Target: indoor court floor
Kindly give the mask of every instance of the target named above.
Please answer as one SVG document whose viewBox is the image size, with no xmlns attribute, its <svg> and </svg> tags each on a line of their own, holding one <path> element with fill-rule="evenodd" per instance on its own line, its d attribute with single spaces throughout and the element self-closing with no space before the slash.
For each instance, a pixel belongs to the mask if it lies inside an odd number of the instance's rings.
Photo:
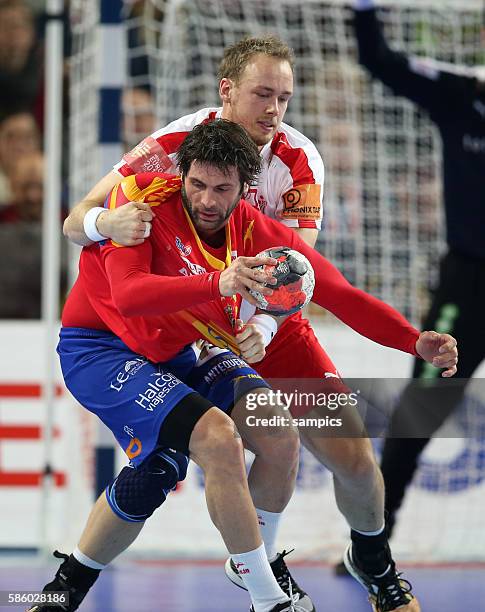
<svg viewBox="0 0 485 612">
<path fill-rule="evenodd" d="M 190 561 L 139 561 L 130 560 L 119 562 L 111 568 L 105 571 L 79 609 L 84 612 L 249 612 L 249 599 L 246 592 L 233 586 L 224 576 L 222 564 L 214 562 L 195 563 Z M 427 567 L 405 567 L 405 576 L 410 579 L 420 599 L 422 612 L 485 612 L 485 564 L 471 565 Z M 312 563 L 308 564 L 292 564 L 293 575 L 312 596 L 318 612 L 371 612 L 364 591 L 352 578 L 335 577 L 329 565 Z M 58 565 L 42 562 L 34 558 L 1 556 L 0 561 L 0 591 L 40 589 L 45 582 L 50 580 Z M 25 607 L 1 607 L 0 609 L 10 610 L 25 609 Z"/>
</svg>

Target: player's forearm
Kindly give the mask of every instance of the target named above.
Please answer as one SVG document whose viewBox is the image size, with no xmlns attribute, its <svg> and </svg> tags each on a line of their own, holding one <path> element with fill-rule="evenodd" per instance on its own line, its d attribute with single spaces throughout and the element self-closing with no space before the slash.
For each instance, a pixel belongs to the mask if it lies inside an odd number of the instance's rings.
<svg viewBox="0 0 485 612">
<path fill-rule="evenodd" d="M 324 287 L 324 283 L 319 283 L 317 279 L 314 301 L 329 310 L 350 327 L 362 335 L 382 345 L 416 355 L 415 345 L 420 333 L 395 309 L 378 299 L 352 286 Z M 331 300 L 326 296 L 327 292 L 332 294 Z"/>
<path fill-rule="evenodd" d="M 315 228 L 293 228 L 293 230 L 298 236 L 302 240 L 306 243 L 309 247 L 314 248 L 318 237 L 319 230 Z"/>
<path fill-rule="evenodd" d="M 108 273 L 110 279 L 113 302 L 121 315 L 126 317 L 141 316 L 161 316 L 169 314 L 200 304 L 220 298 L 220 294 L 218 286 L 220 273 L 216 272 L 188 277 L 169 277 L 139 272 L 124 275 L 121 279 Z"/>
<path fill-rule="evenodd" d="M 112 170 L 100 180 L 72 210 L 65 221 L 63 230 L 65 235 L 72 241 L 82 246 L 85 246 L 93 243 L 92 239 L 88 237 L 85 230 L 85 217 L 87 212 L 95 207 L 102 207 L 107 196 L 113 187 L 122 181 L 122 176 Z M 89 223 L 86 227 L 89 235 L 94 234 L 94 240 L 101 240 L 103 236 L 112 237 L 112 228 L 108 227 L 110 223 L 110 215 L 107 210 L 104 214 L 94 215 L 89 219 Z M 95 236 L 99 234 L 102 236 Z"/>
<path fill-rule="evenodd" d="M 352 286 L 330 262 L 316 251 L 308 246 L 295 236 L 292 247 L 304 254 L 310 261 L 315 273 L 315 288 L 312 301 L 328 310 L 353 329 L 362 335 L 382 345 L 394 348 L 415 355 L 415 346 L 419 333 L 398 311 L 376 298 Z"/>
<path fill-rule="evenodd" d="M 382 79 L 388 76 L 393 76 L 388 74 L 392 66 L 398 58 L 398 54 L 390 49 L 383 35 L 381 26 L 377 18 L 375 9 L 368 7 L 369 10 L 356 10 L 354 17 L 354 25 L 358 50 L 358 58 L 360 63 L 364 66 L 375 76 Z"/>
<path fill-rule="evenodd" d="M 365 292 L 350 285 L 340 273 L 336 274 L 332 271 L 333 266 L 323 265 L 317 261 L 319 256 L 325 262 L 324 258 L 315 253 L 312 263 L 315 271 L 315 289 L 313 297 L 313 301 L 331 312 L 350 327 L 362 335 L 382 345 L 416 355 L 415 345 L 420 333 L 396 310 L 387 304 Z"/>
<path fill-rule="evenodd" d="M 63 228 L 63 232 L 66 237 L 73 242 L 81 246 L 86 246 L 92 244 L 93 242 L 85 233 L 83 224 L 86 213 L 94 207 L 98 207 L 103 205 L 103 202 L 97 202 L 93 200 L 83 200 L 77 204 L 71 211 L 69 215 L 64 222 Z M 97 226 L 99 232 L 99 226 Z"/>
</svg>

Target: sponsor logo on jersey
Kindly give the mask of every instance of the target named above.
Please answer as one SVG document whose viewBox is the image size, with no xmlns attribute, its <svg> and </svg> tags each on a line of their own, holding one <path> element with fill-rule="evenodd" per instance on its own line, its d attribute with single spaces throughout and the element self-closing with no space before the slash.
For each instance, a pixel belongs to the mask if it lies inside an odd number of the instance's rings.
<svg viewBox="0 0 485 612">
<path fill-rule="evenodd" d="M 180 384 L 180 381 L 170 373 L 163 373 L 157 372 L 152 382 L 148 383 L 143 393 L 138 393 L 138 399 L 134 402 L 147 411 L 152 411 L 160 405 L 163 404 L 167 395 L 172 389 Z"/>
<path fill-rule="evenodd" d="M 246 247 L 246 242 L 249 241 L 250 243 L 250 248 L 254 247 L 253 246 L 253 232 L 255 220 L 252 220 L 248 225 L 248 226 L 245 231 L 243 239 L 243 249 L 247 248 Z"/>
<path fill-rule="evenodd" d="M 182 255 L 181 256 L 182 260 L 184 261 L 191 273 L 191 274 L 196 275 L 205 274 L 207 271 L 204 267 L 199 265 L 192 262 L 186 257 Z"/>
<path fill-rule="evenodd" d="M 140 158 L 149 155 L 150 151 L 150 147 L 148 143 L 149 142 L 143 141 L 142 142 L 136 145 L 128 154 L 136 158 Z"/>
<path fill-rule="evenodd" d="M 192 251 L 192 247 L 189 245 L 185 245 L 179 237 L 177 236 L 175 239 L 175 243 L 177 248 L 181 253 L 187 257 L 190 256 L 190 255 Z"/>
<path fill-rule="evenodd" d="M 225 358 L 220 361 L 212 366 L 204 377 L 204 381 L 208 384 L 214 384 L 219 377 L 223 377 L 227 372 L 240 368 L 244 368 L 248 366 L 243 360 L 237 357 L 233 357 L 229 358 Z M 246 377 L 242 376 L 239 378 L 242 379 Z"/>
<path fill-rule="evenodd" d="M 126 455 L 127 455 L 130 460 L 136 457 L 141 454 L 142 450 L 142 444 L 141 442 L 138 438 L 134 437 L 130 440 L 130 442 L 128 446 L 125 450 Z"/>
<path fill-rule="evenodd" d="M 199 321 L 193 325 L 202 332 L 205 338 L 217 346 L 221 348 L 227 349 L 239 355 L 240 351 L 235 341 L 234 337 L 229 335 L 220 328 L 216 324 L 210 323 L 206 325 Z"/>
<path fill-rule="evenodd" d="M 166 152 L 157 140 L 149 136 L 122 157 L 134 173 L 151 172 L 166 172 L 171 169 L 173 169 L 173 165 L 172 161 Z"/>
<path fill-rule="evenodd" d="M 260 193 L 259 195 L 257 187 L 250 187 L 244 195 L 244 199 L 250 203 L 253 207 L 257 208 L 260 212 L 264 213 L 265 210 L 268 204 L 267 200 Z"/>
<path fill-rule="evenodd" d="M 319 184 L 309 184 L 305 185 L 300 185 L 289 190 L 283 196 L 284 207 L 281 215 L 285 219 L 316 220 L 320 219 L 321 213 L 321 203 L 320 199 L 321 187 Z"/>
<path fill-rule="evenodd" d="M 207 323 L 201 321 L 188 311 L 182 310 L 176 314 L 188 322 L 197 329 L 201 336 L 215 346 L 232 351 L 235 355 L 240 356 L 241 352 L 233 335 L 228 333 L 215 323 L 211 321 Z"/>
<path fill-rule="evenodd" d="M 135 437 L 133 428 L 127 425 L 126 424 L 123 428 L 123 431 L 132 438 L 134 438 Z"/>
<path fill-rule="evenodd" d="M 147 359 L 140 357 L 135 358 L 135 359 L 127 361 L 126 362 L 123 368 L 117 375 L 115 381 L 110 382 L 110 389 L 120 392 L 122 389 L 124 384 L 140 370 L 144 366 L 148 363 Z"/>
</svg>

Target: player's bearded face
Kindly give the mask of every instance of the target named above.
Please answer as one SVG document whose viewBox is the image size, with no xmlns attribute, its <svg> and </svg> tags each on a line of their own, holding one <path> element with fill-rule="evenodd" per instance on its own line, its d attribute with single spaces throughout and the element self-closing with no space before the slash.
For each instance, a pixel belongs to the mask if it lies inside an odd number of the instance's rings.
<svg viewBox="0 0 485 612">
<path fill-rule="evenodd" d="M 241 198 L 242 191 L 238 172 L 236 168 L 231 168 L 229 173 L 225 173 L 216 167 L 208 164 L 201 164 L 194 160 L 183 182 L 181 193 L 183 204 L 189 214 L 196 229 L 202 234 L 212 234 L 218 231 L 226 225 L 227 221 Z"/>
<path fill-rule="evenodd" d="M 255 56 L 246 66 L 238 82 L 235 83 L 229 79 L 221 79 L 220 92 L 223 102 L 223 110 L 222 117 L 233 121 L 243 126 L 257 145 L 261 147 L 272 140 L 284 117 L 290 99 L 293 92 L 293 73 L 289 62 L 276 58 L 260 54 Z"/>
</svg>

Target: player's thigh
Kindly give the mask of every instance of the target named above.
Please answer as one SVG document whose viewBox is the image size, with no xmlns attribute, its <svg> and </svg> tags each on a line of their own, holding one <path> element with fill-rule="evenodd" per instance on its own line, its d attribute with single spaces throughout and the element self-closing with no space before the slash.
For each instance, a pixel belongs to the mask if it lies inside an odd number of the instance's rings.
<svg viewBox="0 0 485 612">
<path fill-rule="evenodd" d="M 155 364 L 130 350 L 121 340 L 110 333 L 64 327 L 58 347 L 64 379 L 69 390 L 78 402 L 99 417 L 111 431 L 133 465 L 139 465 L 159 446 L 169 446 L 185 453 L 188 447 L 188 438 L 195 424 L 202 414 L 211 407 L 211 403 L 199 396 L 174 373 L 181 375 L 189 372 L 195 362 L 195 354 L 188 348 L 172 360 L 163 364 Z M 160 432 L 167 419 L 171 425 L 172 437 L 160 441 Z"/>
<path fill-rule="evenodd" d="M 294 444 L 298 444 L 296 431 L 292 426 L 290 416 L 280 403 L 270 396 L 269 386 L 259 374 L 243 360 L 227 350 L 211 346 L 205 346 L 197 363 L 187 381 L 196 391 L 208 399 L 216 406 L 231 416 L 247 448 L 259 453 L 267 438 L 285 435 Z M 267 419 L 267 425 L 258 425 L 258 419 Z"/>
<path fill-rule="evenodd" d="M 260 387 L 240 398 L 233 408 L 231 415 L 244 442 L 246 448 L 260 456 L 264 455 L 268 461 L 294 462 L 299 449 L 299 435 L 290 412 L 285 405 L 271 389 Z"/>
<path fill-rule="evenodd" d="M 258 373 L 241 358 L 237 356 L 229 350 L 216 347 L 205 343 L 198 359 L 194 367 L 185 382 L 201 395 L 205 397 L 221 410 L 232 416 L 232 412 L 235 405 L 243 396 L 260 388 L 269 388 L 269 386 Z"/>
<path fill-rule="evenodd" d="M 212 407 L 195 423 L 189 439 L 190 458 L 194 461 L 206 472 L 208 468 L 217 469 L 219 473 L 228 471 L 245 475 L 245 467 L 243 445 L 234 423 L 228 415 L 216 407 Z"/>
<path fill-rule="evenodd" d="M 270 346 L 265 358 L 254 366 L 257 371 L 268 383 L 276 388 L 280 387 L 286 391 L 316 391 L 324 389 L 328 392 L 339 392 L 343 389 L 347 389 L 343 383 L 336 367 L 317 339 L 309 323 L 305 329 L 305 333 L 295 334 L 289 334 L 287 342 L 279 342 L 274 349 Z M 314 408 L 313 404 L 294 402 L 290 405 L 291 414 L 296 417 L 306 414 Z"/>
<path fill-rule="evenodd" d="M 314 456 L 318 461 L 324 465 L 333 473 L 343 478 L 348 479 L 360 478 L 366 475 L 372 476 L 376 469 L 376 460 L 370 439 L 366 436 L 352 437 L 331 437 L 321 435 L 321 431 L 310 433 L 307 428 L 299 427 L 301 442 Z"/>
</svg>

